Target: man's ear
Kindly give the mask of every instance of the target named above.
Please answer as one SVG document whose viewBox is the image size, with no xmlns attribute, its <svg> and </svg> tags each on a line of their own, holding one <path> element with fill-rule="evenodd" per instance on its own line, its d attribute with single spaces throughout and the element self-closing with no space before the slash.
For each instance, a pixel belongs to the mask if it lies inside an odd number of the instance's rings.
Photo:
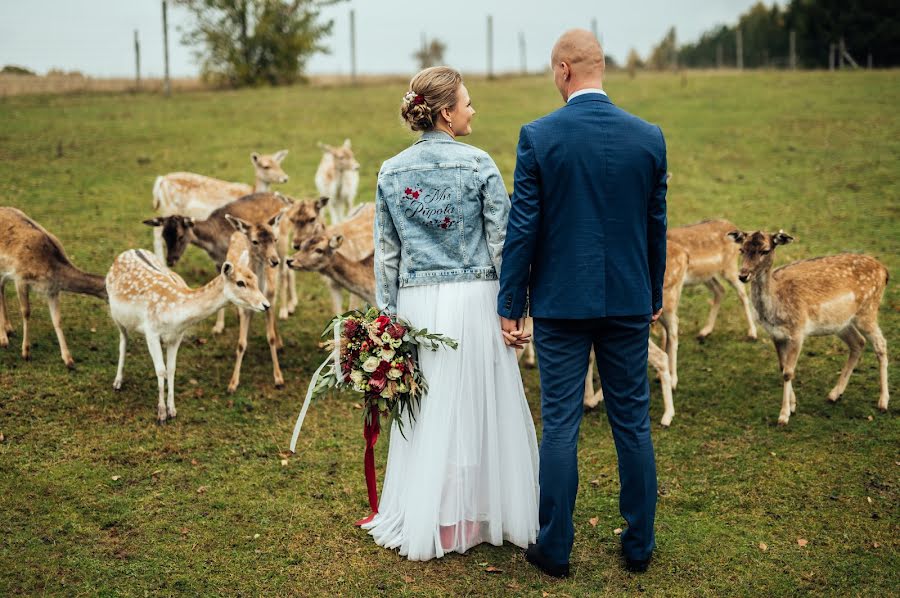
<svg viewBox="0 0 900 598">
<path fill-rule="evenodd" d="M 794 238 L 786 233 L 782 230 L 778 231 L 780 232 L 774 234 L 771 239 L 774 245 L 785 245 L 792 242 Z"/>
</svg>

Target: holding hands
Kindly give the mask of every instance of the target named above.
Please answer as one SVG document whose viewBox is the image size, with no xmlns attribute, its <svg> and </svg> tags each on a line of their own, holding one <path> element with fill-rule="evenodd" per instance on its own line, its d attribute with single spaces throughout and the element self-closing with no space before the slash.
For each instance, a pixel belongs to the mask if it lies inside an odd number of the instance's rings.
<svg viewBox="0 0 900 598">
<path fill-rule="evenodd" d="M 508 347 L 512 347 L 517 349 L 521 349 L 531 341 L 531 334 L 525 332 L 525 322 L 523 317 L 516 320 L 507 318 L 500 316 L 501 325 L 501 329 L 505 343 Z"/>
</svg>

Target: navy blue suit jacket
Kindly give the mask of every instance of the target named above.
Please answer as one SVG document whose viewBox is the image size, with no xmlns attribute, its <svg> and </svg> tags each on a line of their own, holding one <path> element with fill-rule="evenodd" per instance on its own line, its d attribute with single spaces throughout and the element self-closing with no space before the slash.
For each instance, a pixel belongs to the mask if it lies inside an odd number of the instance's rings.
<svg viewBox="0 0 900 598">
<path fill-rule="evenodd" d="M 666 150 L 662 130 L 616 107 L 605 94 L 587 93 L 572 99 L 566 106 L 521 128 L 511 209 L 502 261 L 497 313 L 512 320 L 524 316 L 530 292 L 530 316 L 545 318 L 580 319 L 651 314 L 661 309 L 666 253 Z"/>
</svg>

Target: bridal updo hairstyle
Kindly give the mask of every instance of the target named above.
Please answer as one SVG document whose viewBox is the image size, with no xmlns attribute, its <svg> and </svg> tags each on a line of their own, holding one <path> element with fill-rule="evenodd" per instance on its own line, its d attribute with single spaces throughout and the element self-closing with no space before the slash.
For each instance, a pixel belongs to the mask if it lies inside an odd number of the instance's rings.
<svg viewBox="0 0 900 598">
<path fill-rule="evenodd" d="M 441 110 L 447 108 L 452 110 L 458 100 L 457 92 L 462 82 L 462 76 L 457 70 L 444 66 L 437 66 L 424 69 L 414 76 L 410 83 L 410 91 L 404 96 L 400 109 L 401 116 L 408 127 L 413 131 L 428 131 L 434 129 Z"/>
</svg>

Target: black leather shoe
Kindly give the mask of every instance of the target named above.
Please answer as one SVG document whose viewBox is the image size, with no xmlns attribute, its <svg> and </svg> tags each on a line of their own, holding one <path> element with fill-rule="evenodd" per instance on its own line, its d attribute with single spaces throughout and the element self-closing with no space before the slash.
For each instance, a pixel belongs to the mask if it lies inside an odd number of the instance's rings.
<svg viewBox="0 0 900 598">
<path fill-rule="evenodd" d="M 549 562 L 545 556 L 540 550 L 537 544 L 530 544 L 524 553 L 526 561 L 540 570 L 544 573 L 553 577 L 559 578 L 568 577 L 570 571 L 569 564 L 560 565 Z"/>
<path fill-rule="evenodd" d="M 629 558 L 623 555 L 625 562 L 625 566 L 626 570 L 632 573 L 643 573 L 647 571 L 652 555 L 644 560 L 637 560 Z"/>
</svg>

